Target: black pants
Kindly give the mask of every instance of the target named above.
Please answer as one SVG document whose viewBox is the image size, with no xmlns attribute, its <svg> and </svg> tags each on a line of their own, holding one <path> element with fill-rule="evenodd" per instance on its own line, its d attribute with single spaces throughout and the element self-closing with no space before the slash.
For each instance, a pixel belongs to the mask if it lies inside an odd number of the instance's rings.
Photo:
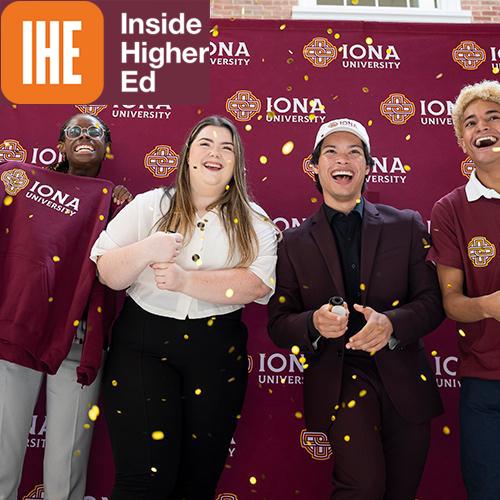
<svg viewBox="0 0 500 500">
<path fill-rule="evenodd" d="M 212 500 L 224 466 L 230 444 L 242 406 L 247 384 L 246 326 L 241 322 L 241 311 L 211 318 L 179 320 L 149 314 L 129 298 L 113 330 L 113 340 L 104 375 L 104 408 L 110 434 L 116 471 L 112 500 L 156 500 L 165 499 Z"/>
<path fill-rule="evenodd" d="M 332 448 L 334 464 L 333 479 L 334 490 L 331 496 L 331 500 L 414 500 L 424 468 L 430 440 L 430 422 L 411 423 L 401 417 L 390 400 L 372 361 L 353 358 L 344 362 L 341 397 L 328 437 Z"/>
</svg>

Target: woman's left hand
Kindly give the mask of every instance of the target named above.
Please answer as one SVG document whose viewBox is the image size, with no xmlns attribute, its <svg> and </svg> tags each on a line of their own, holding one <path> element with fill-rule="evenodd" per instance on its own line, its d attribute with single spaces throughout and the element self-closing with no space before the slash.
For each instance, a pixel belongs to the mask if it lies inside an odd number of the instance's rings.
<svg viewBox="0 0 500 500">
<path fill-rule="evenodd" d="M 153 270 L 157 287 L 162 290 L 180 291 L 185 283 L 187 278 L 187 271 L 186 271 L 176 263 L 166 262 L 162 263 L 155 263 L 150 266 Z"/>
<path fill-rule="evenodd" d="M 114 187 L 112 195 L 113 199 L 113 202 L 117 205 L 121 205 L 126 202 L 129 202 L 133 200 L 133 196 L 124 185 L 118 185 Z"/>
</svg>

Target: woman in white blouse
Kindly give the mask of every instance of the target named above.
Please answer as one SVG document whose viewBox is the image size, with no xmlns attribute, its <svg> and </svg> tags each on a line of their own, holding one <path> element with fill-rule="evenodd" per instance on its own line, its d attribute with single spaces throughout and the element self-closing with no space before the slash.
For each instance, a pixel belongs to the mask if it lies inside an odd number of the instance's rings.
<svg viewBox="0 0 500 500">
<path fill-rule="evenodd" d="M 234 125 L 223 117 L 211 116 L 198 123 L 191 132 L 181 154 L 174 188 L 156 189 L 137 196 L 108 226 L 91 250 L 102 282 L 116 290 L 127 288 L 127 300 L 115 327 L 104 379 L 105 412 L 111 437 L 116 470 L 113 500 L 213 499 L 242 406 L 247 383 L 246 327 L 241 321 L 242 306 L 253 301 L 266 305 L 274 289 L 277 231 L 263 210 L 249 199 L 246 185 L 244 155 L 240 137 Z"/>
</svg>

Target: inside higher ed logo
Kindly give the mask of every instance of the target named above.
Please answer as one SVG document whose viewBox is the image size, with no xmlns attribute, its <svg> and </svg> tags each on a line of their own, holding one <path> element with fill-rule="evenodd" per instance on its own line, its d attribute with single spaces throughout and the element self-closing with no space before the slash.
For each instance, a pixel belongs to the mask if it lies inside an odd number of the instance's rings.
<svg viewBox="0 0 500 500">
<path fill-rule="evenodd" d="M 1 89 L 5 97 L 13 103 L 22 104 L 68 104 L 76 102 L 93 102 L 101 95 L 104 85 L 104 18 L 100 9 L 93 2 L 78 1 L 19 1 L 9 4 L 3 11 L 1 17 Z"/>
</svg>

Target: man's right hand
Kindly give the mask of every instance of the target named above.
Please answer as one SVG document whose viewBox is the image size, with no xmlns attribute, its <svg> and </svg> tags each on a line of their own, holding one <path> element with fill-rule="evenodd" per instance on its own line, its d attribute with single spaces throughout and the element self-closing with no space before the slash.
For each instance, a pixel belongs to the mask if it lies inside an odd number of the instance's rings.
<svg viewBox="0 0 500 500">
<path fill-rule="evenodd" d="M 496 320 L 496 321 L 500 321 L 500 290 L 487 295 L 482 297 L 483 308 L 486 318 L 492 318 Z"/>
<path fill-rule="evenodd" d="M 182 247 L 183 236 L 179 233 L 166 233 L 162 231 L 159 231 L 142 240 L 142 249 L 147 259 L 149 264 L 160 262 L 175 262 L 176 257 L 179 255 Z"/>
<path fill-rule="evenodd" d="M 344 316 L 340 316 L 330 311 L 331 306 L 329 304 L 325 304 L 313 312 L 313 323 L 315 327 L 323 337 L 330 338 L 337 338 L 343 336 L 347 330 L 348 320 L 348 313 Z"/>
</svg>

